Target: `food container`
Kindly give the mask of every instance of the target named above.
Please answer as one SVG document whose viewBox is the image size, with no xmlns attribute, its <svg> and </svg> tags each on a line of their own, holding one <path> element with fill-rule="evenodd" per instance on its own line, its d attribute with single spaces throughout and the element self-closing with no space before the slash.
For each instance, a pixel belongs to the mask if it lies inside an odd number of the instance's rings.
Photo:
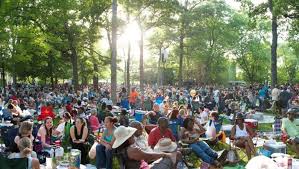
<svg viewBox="0 0 299 169">
<path fill-rule="evenodd" d="M 271 154 L 276 153 L 281 153 L 286 154 L 286 144 L 285 144 L 281 142 L 277 142 L 273 143 L 272 142 L 268 143 L 265 143 L 263 146 L 265 149 L 271 151 Z"/>
<path fill-rule="evenodd" d="M 71 149 L 70 156 L 70 169 L 80 169 L 81 157 L 81 151 L 77 149 Z"/>
<path fill-rule="evenodd" d="M 246 126 L 254 130 L 257 130 L 258 128 L 258 121 L 254 119 L 245 119 L 245 122 Z"/>
</svg>

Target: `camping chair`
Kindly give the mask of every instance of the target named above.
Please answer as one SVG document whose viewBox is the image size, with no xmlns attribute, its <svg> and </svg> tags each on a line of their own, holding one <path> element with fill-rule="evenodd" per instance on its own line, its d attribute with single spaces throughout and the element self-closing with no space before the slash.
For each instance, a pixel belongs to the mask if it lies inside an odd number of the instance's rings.
<svg viewBox="0 0 299 169">
<path fill-rule="evenodd" d="M 0 154 L 0 169 L 28 169 L 28 158 L 21 158 L 13 159 L 9 159 L 6 157 Z"/>
<path fill-rule="evenodd" d="M 239 154 L 243 153 L 241 154 L 245 154 L 244 155 L 240 157 L 239 155 L 238 163 L 240 160 L 244 160 L 247 155 L 246 154 L 246 149 L 242 147 L 237 147 L 235 144 L 235 139 L 233 139 L 230 135 L 229 137 L 230 143 L 229 147 L 230 145 L 230 149 L 237 150 L 235 151 Z M 255 132 L 250 135 L 253 139 L 254 136 L 257 136 L 258 131 Z M 257 143 L 258 139 L 257 138 L 255 143 L 253 143 L 256 149 L 256 147 Z"/>
</svg>

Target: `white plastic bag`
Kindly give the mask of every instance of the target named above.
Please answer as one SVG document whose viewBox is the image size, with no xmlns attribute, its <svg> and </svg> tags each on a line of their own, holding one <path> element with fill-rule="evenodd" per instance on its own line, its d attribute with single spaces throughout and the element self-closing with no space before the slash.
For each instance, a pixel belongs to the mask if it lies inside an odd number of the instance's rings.
<svg viewBox="0 0 299 169">
<path fill-rule="evenodd" d="M 208 138 L 215 138 L 216 136 L 216 129 L 213 122 L 212 122 L 210 126 L 208 121 L 207 129 L 206 134 L 207 139 Z"/>
<path fill-rule="evenodd" d="M 90 150 L 88 154 L 90 159 L 95 159 L 96 155 L 96 147 L 98 144 L 99 143 L 95 142 L 94 143 Z"/>
</svg>

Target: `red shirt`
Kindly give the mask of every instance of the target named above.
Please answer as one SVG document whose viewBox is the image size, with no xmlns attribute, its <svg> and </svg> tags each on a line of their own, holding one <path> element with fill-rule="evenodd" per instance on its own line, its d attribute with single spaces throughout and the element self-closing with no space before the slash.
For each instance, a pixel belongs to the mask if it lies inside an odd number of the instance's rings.
<svg viewBox="0 0 299 169">
<path fill-rule="evenodd" d="M 167 131 L 162 135 L 162 134 L 159 127 L 155 127 L 157 128 L 152 129 L 149 135 L 148 140 L 148 145 L 152 147 L 154 147 L 158 142 L 161 138 L 170 138 L 171 140 L 175 142 L 175 138 L 172 133 L 170 129 L 165 130 Z"/>
</svg>

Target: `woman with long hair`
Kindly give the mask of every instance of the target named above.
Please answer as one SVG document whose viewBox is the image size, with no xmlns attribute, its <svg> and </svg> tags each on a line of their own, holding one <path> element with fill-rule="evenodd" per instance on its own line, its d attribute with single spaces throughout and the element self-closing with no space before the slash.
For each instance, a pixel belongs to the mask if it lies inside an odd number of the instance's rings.
<svg viewBox="0 0 299 169">
<path fill-rule="evenodd" d="M 223 151 L 222 155 L 218 155 L 215 151 L 211 149 L 207 143 L 201 140 L 200 139 L 201 135 L 205 133 L 205 129 L 200 125 L 198 125 L 199 129 L 194 127 L 194 119 L 190 117 L 188 117 L 184 120 L 183 124 L 183 128 L 181 131 L 181 139 L 183 143 L 189 144 L 190 147 L 197 156 L 205 162 L 209 164 L 217 167 L 221 167 L 222 166 L 221 162 L 224 162 L 226 158 L 227 152 L 228 151 Z"/>
<path fill-rule="evenodd" d="M 80 117 L 77 117 L 76 121 L 74 126 L 71 127 L 70 132 L 72 148 L 75 149 L 77 149 L 81 151 L 81 160 L 82 164 L 87 164 L 87 162 L 88 162 L 86 157 L 87 157 L 88 150 L 85 148 L 87 148 L 85 145 L 88 134 L 88 129 L 87 127 L 84 119 Z"/>
<path fill-rule="evenodd" d="M 43 149 L 44 148 L 51 148 L 51 145 L 53 141 L 52 140 L 52 136 L 54 131 L 53 128 L 53 119 L 51 117 L 47 117 L 44 121 L 44 123 L 39 129 L 37 134 L 37 138 L 41 141 Z"/>
</svg>

